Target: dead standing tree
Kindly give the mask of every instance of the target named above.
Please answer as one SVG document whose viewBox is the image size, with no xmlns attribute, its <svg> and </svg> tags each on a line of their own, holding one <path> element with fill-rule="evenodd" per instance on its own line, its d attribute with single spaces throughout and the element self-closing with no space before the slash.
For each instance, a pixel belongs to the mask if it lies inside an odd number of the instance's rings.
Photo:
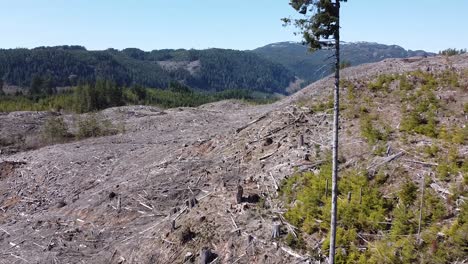
<svg viewBox="0 0 468 264">
<path fill-rule="evenodd" d="M 297 11 L 305 16 L 305 18 L 293 20 L 289 18 L 282 19 L 287 25 L 293 22 L 295 26 L 299 28 L 305 44 L 313 51 L 320 49 L 335 47 L 335 61 L 334 65 L 335 75 L 334 100 L 332 155 L 332 197 L 331 214 L 330 237 L 330 242 L 329 263 L 334 263 L 335 251 L 336 227 L 337 210 L 338 176 L 338 140 L 339 118 L 339 92 L 340 70 L 340 26 L 339 22 L 340 14 L 340 1 L 346 2 L 348 0 L 290 0 L 290 5 Z"/>
</svg>

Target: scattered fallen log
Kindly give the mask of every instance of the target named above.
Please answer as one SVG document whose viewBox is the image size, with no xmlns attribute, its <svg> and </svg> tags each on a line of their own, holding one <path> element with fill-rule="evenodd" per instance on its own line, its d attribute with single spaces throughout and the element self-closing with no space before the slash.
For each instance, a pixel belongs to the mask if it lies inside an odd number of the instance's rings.
<svg viewBox="0 0 468 264">
<path fill-rule="evenodd" d="M 236 129 L 236 133 L 239 133 L 240 132 L 251 125 L 252 125 L 260 121 L 265 118 L 266 118 L 266 115 L 263 115 L 258 118 L 241 127 Z"/>
<path fill-rule="evenodd" d="M 276 191 L 280 190 L 279 189 L 279 187 L 277 183 L 275 178 L 273 176 L 271 172 L 269 174 L 273 181 L 274 186 Z"/>
<path fill-rule="evenodd" d="M 298 258 L 302 260 L 303 261 L 309 259 L 309 257 L 307 256 L 303 256 L 295 252 L 291 249 L 286 247 L 281 247 L 281 251 L 282 250 L 292 256 L 296 258 Z"/>
<path fill-rule="evenodd" d="M 121 211 L 121 197 L 119 194 L 117 201 L 117 213 L 120 213 Z"/>
<path fill-rule="evenodd" d="M 286 220 L 282 214 L 280 213 L 278 213 L 278 215 L 282 223 L 285 224 L 289 231 L 293 236 L 297 238 L 298 237 L 295 231 L 296 230 L 300 230 L 295 226 L 293 225 L 286 221 Z"/>
<path fill-rule="evenodd" d="M 388 157 L 381 162 L 375 165 L 371 165 L 368 167 L 367 168 L 368 171 L 372 169 L 374 169 L 374 170 L 381 166 L 394 160 L 404 155 L 404 152 L 402 151 L 400 152 L 395 154 Z"/>
<path fill-rule="evenodd" d="M 432 188 L 436 191 L 440 193 L 442 193 L 446 195 L 452 195 L 452 193 L 446 189 L 435 183 L 431 183 L 430 186 Z"/>
<path fill-rule="evenodd" d="M 266 155 L 259 158 L 260 162 L 262 160 L 264 160 L 270 157 L 275 154 L 278 150 L 279 149 L 276 150 L 271 153 Z"/>
<path fill-rule="evenodd" d="M 418 164 L 426 166 L 436 166 L 440 165 L 438 163 L 434 163 L 424 162 L 416 160 L 404 159 L 404 161 L 405 161 Z"/>
<path fill-rule="evenodd" d="M 139 200 L 139 204 L 150 210 L 153 210 L 153 207 L 146 204 L 140 201 Z"/>
<path fill-rule="evenodd" d="M 232 215 L 232 212 L 230 217 L 233 225 L 233 226 L 235 229 L 239 229 L 239 228 L 234 219 Z"/>
</svg>

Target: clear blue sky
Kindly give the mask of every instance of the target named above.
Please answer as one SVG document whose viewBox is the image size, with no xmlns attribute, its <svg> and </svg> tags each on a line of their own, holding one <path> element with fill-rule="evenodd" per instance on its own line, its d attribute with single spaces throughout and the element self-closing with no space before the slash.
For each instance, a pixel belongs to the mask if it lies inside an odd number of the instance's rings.
<svg viewBox="0 0 468 264">
<path fill-rule="evenodd" d="M 288 0 L 233 0 L 229 1 L 209 0 L 0 0 L 0 48 L 6 48 L 63 45 L 81 45 L 93 50 L 99 49 L 135 47 L 145 50 L 168 48 L 193 48 L 200 49 L 213 47 L 239 49 L 252 49 L 272 42 L 300 40 L 293 35 L 294 28 L 282 28 L 281 18 L 295 15 L 294 11 L 288 4 Z M 369 41 L 387 44 L 396 44 L 408 49 L 424 49 L 428 51 L 437 51 L 447 48 L 466 48 L 468 44 L 468 0 L 421 0 L 417 1 L 405 0 L 350 0 L 342 5 L 342 41 Z"/>
</svg>

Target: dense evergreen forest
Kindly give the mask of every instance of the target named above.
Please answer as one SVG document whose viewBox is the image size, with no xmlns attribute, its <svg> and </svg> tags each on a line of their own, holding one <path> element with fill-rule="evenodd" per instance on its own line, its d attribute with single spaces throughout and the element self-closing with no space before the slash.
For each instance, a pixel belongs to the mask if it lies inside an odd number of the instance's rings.
<svg viewBox="0 0 468 264">
<path fill-rule="evenodd" d="M 110 80 L 121 86 L 141 85 L 147 87 L 161 88 L 168 86 L 170 82 L 175 81 L 182 83 L 196 90 L 215 91 L 222 91 L 230 89 L 243 89 L 271 93 L 284 93 L 289 83 L 295 79 L 293 74 L 282 65 L 270 61 L 250 52 L 218 49 L 198 50 L 156 50 L 148 52 L 133 48 L 125 49 L 121 51 L 113 49 L 102 51 L 89 51 L 80 46 L 59 46 L 55 47 L 40 47 L 33 49 L 6 49 L 0 50 L 0 78 L 6 84 L 32 89 L 32 93 L 37 93 L 34 89 L 41 86 L 47 86 L 51 95 L 55 87 L 63 87 L 89 83 L 93 84 L 100 79 Z"/>
<path fill-rule="evenodd" d="M 134 85 L 130 87 L 119 86 L 115 81 L 110 81 L 98 80 L 93 84 L 79 85 L 73 88 L 58 92 L 53 89 L 50 89 L 47 82 L 39 82 L 36 78 L 33 85 L 35 93 L 23 95 L 22 94 L 12 95 L 7 95 L 0 90 L 0 112 L 25 111 L 62 111 L 80 113 L 92 112 L 111 107 L 127 105 L 155 105 L 163 108 L 184 107 L 193 107 L 212 102 L 228 99 L 237 99 L 256 104 L 267 103 L 273 102 L 277 98 L 267 94 L 244 89 L 230 89 L 218 92 L 193 91 L 190 87 L 177 82 L 170 82 L 166 89 L 162 89 L 146 88 L 139 85 Z"/>
</svg>

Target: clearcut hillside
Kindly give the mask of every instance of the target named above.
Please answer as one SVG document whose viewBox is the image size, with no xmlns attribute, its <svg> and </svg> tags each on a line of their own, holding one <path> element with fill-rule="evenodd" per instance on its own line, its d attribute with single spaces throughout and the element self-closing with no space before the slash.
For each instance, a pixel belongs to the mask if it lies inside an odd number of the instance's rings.
<svg viewBox="0 0 468 264">
<path fill-rule="evenodd" d="M 0 115 L 0 133 L 38 143 L 31 150 L 0 154 L 0 261 L 13 263 L 199 263 L 202 251 L 210 250 L 209 259 L 217 263 L 322 263 L 327 260 L 330 194 L 331 92 L 333 81 L 331 76 L 312 84 L 294 95 L 270 105 L 249 105 L 236 101 L 224 101 L 193 108 L 160 109 L 146 106 L 134 106 L 111 108 L 95 114 L 75 115 L 45 112 L 14 112 Z M 450 57 L 440 56 L 390 60 L 343 69 L 340 136 L 340 170 L 337 254 L 338 263 L 465 263 L 468 240 L 468 177 L 467 172 L 468 54 Z M 84 134 L 83 125 L 92 121 L 106 133 Z M 47 134 L 51 120 L 63 120 L 52 131 L 65 131 L 62 138 Z M 279 237 L 272 238 L 273 226 L 279 226 Z"/>
</svg>

